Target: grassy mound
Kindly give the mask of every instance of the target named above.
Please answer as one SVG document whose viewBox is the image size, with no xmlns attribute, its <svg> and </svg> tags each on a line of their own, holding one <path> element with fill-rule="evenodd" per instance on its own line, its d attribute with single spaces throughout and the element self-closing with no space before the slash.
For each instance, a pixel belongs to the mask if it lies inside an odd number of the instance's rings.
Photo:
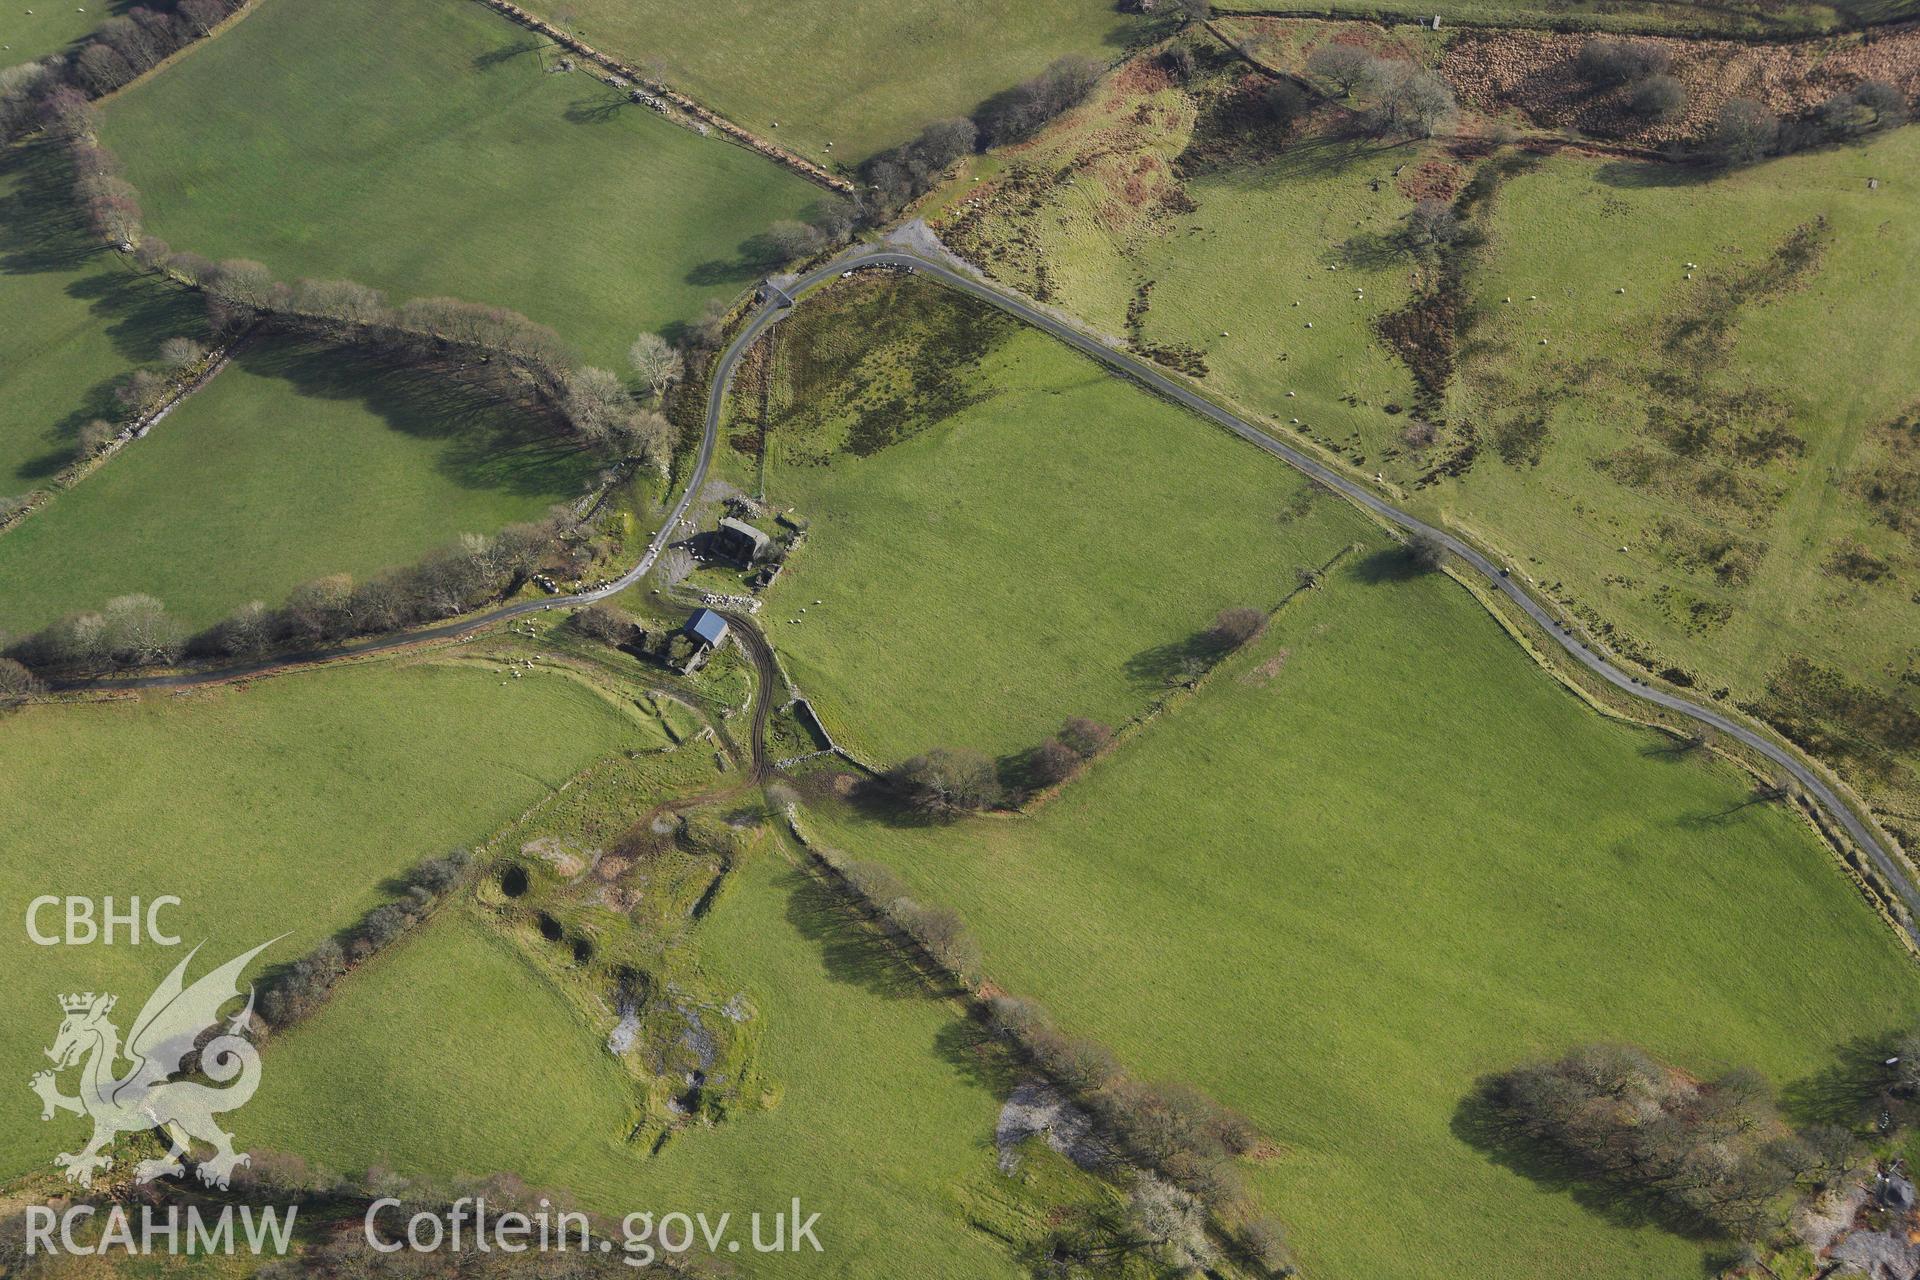
<svg viewBox="0 0 1920 1280">
<path fill-rule="evenodd" d="M 1407 578 L 1399 552 L 1364 560 L 1287 606 L 1265 639 L 1031 817 L 915 829 L 834 811 L 822 834 L 842 851 L 891 863 L 925 896 L 957 907 L 982 939 L 995 980 L 1048 1002 L 1067 1029 L 1102 1039 L 1142 1073 L 1192 1081 L 1255 1119 L 1279 1149 L 1252 1178 L 1290 1227 L 1306 1270 L 1322 1275 L 1667 1277 L 1699 1271 L 1706 1245 L 1657 1230 L 1550 1177 L 1538 1182 L 1473 1145 L 1459 1107 L 1480 1074 L 1592 1040 L 1637 1042 L 1693 1071 L 1750 1063 L 1784 1084 L 1832 1066 L 1841 1045 L 1897 1025 L 1917 994 L 1912 965 L 1801 822 L 1780 808 L 1754 804 L 1731 769 L 1673 753 L 1662 739 L 1599 718 L 1538 672 L 1467 594 L 1443 577 Z"/>
<path fill-rule="evenodd" d="M 149 229 L 181 250 L 263 260 L 281 277 L 353 278 L 401 297 L 447 295 L 513 308 L 556 328 L 593 363 L 624 369 L 626 348 L 638 330 L 666 330 L 693 317 L 707 299 L 732 297 L 761 273 L 764 256 L 751 241 L 773 221 L 793 216 L 823 193 L 753 153 L 672 125 L 581 71 L 561 72 L 551 49 L 524 30 L 468 0 L 436 0 L 396 7 L 373 0 L 264 0 L 257 12 L 162 75 L 113 101 L 103 133 L 143 196 Z"/>
<path fill-rule="evenodd" d="M 420 370 L 385 366 L 354 352 L 268 340 L 248 348 L 214 380 L 87 479 L 0 539 L 0 628 L 23 634 L 72 611 L 98 608 L 113 596 L 140 592 L 158 597 L 189 625 L 207 625 L 253 598 L 275 605 L 298 583 L 336 571 L 361 575 L 409 561 L 465 532 L 489 533 L 579 495 L 594 463 L 537 414 Z"/>
<path fill-rule="evenodd" d="M 162 918 L 189 946 L 206 940 L 204 960 L 215 964 L 281 932 L 289 933 L 264 959 L 286 962 L 391 896 L 381 882 L 420 859 L 485 837 L 598 756 L 618 748 L 658 745 L 665 734 L 575 681 L 543 674 L 502 685 L 496 675 L 466 667 L 382 665 L 315 672 L 162 700 L 34 707 L 0 722 L 0 749 L 9 782 L 0 797 L 0 880 L 19 907 L 40 894 L 152 898 L 173 893 L 184 901 Z M 8 970 L 17 976 L 0 996 L 9 1058 L 35 1060 L 58 1024 L 57 994 L 92 989 L 118 992 L 127 1018 L 183 953 L 149 945 L 46 949 L 30 944 L 18 920 L 3 944 Z M 20 1106 L 0 1126 L 0 1164 L 10 1175 L 40 1168 L 74 1136 Z"/>
<path fill-rule="evenodd" d="M 1298 567 L 1322 564 L 1363 527 L 1347 507 L 1317 500 L 1302 480 L 1193 416 L 1147 395 L 1034 331 L 1002 330 L 985 351 L 941 345 L 959 304 L 930 285 L 865 284 L 809 303 L 774 360 L 790 389 L 776 394 L 768 439 L 768 498 L 811 522 L 806 544 L 775 586 L 766 615 L 771 636 L 835 734 L 887 761 L 939 744 L 1007 754 L 1034 745 L 1071 714 L 1117 722 L 1136 712 L 1173 677 L 1179 649 L 1226 607 L 1271 605 L 1293 586 Z M 845 390 L 826 410 L 808 393 L 810 372 L 849 331 L 885 337 L 837 381 Z M 937 375 L 951 385 L 938 406 L 904 398 Z M 978 333 L 972 320 L 951 332 Z"/>
</svg>

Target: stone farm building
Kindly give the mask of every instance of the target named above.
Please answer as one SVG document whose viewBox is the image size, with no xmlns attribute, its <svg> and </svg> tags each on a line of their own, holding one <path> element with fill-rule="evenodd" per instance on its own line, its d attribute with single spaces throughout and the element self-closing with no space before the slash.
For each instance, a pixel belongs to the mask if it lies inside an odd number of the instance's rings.
<svg viewBox="0 0 1920 1280">
<path fill-rule="evenodd" d="M 764 556 L 771 540 L 768 535 L 755 527 L 737 519 L 729 517 L 722 519 L 713 539 L 716 552 L 746 564 L 751 564 Z"/>
</svg>

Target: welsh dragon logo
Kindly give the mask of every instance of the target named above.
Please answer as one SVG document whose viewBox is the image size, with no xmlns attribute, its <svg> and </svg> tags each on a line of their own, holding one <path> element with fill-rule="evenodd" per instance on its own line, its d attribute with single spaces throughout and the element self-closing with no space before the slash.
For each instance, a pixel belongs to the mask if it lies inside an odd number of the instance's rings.
<svg viewBox="0 0 1920 1280">
<path fill-rule="evenodd" d="M 50 1121 L 57 1111 L 69 1111 L 92 1119 L 92 1138 L 81 1151 L 55 1156 L 68 1181 L 90 1188 L 96 1172 L 113 1166 L 108 1150 L 119 1132 L 160 1129 L 172 1145 L 165 1157 L 140 1161 L 134 1176 L 141 1183 L 183 1174 L 190 1141 L 212 1145 L 215 1153 L 196 1167 L 202 1183 L 225 1190 L 235 1167 L 249 1162 L 214 1118 L 247 1103 L 259 1085 L 261 1056 L 244 1034 L 253 1006 L 252 986 L 247 987 L 245 1004 L 212 1039 L 202 1039 L 221 1025 L 220 1010 L 242 994 L 237 984 L 247 965 L 275 939 L 243 954 L 186 986 L 184 978 L 197 946 L 172 971 L 147 1000 L 122 1045 L 119 1029 L 109 1018 L 117 997 L 89 992 L 59 998 L 64 1016 L 53 1045 L 45 1051 L 55 1067 L 35 1073 L 28 1085 L 42 1099 L 41 1119 Z M 79 1066 L 80 1090 L 76 1097 L 59 1092 L 58 1074 Z M 193 1078 L 174 1079 L 197 1048 L 198 1072 L 214 1086 Z M 123 1075 L 116 1071 L 122 1057 L 133 1064 Z"/>
</svg>

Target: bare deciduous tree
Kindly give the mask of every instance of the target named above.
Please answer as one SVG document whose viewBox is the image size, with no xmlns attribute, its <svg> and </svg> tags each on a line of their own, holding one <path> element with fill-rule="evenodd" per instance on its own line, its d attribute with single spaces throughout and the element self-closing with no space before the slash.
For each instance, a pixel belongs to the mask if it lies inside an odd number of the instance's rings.
<svg viewBox="0 0 1920 1280">
<path fill-rule="evenodd" d="M 43 683 L 24 665 L 12 658 L 0 658 L 0 710 L 15 709 L 44 689 Z"/>
<path fill-rule="evenodd" d="M 629 359 L 632 369 L 654 396 L 659 397 L 682 372 L 683 362 L 680 353 L 662 337 L 652 332 L 641 332 L 629 348 Z"/>
<path fill-rule="evenodd" d="M 1372 54 L 1357 46 L 1344 43 L 1330 43 L 1321 45 L 1310 54 L 1306 64 L 1309 72 L 1333 83 L 1340 89 L 1343 97 L 1350 97 L 1354 90 L 1368 83 L 1377 60 Z"/>
</svg>

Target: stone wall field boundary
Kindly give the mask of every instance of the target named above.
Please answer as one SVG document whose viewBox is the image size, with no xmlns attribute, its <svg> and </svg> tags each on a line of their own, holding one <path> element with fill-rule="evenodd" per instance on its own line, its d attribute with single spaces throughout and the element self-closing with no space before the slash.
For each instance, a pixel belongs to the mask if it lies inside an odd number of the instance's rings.
<svg viewBox="0 0 1920 1280">
<path fill-rule="evenodd" d="M 478 0 L 491 9 L 609 71 L 644 87 L 646 91 L 671 103 L 677 109 L 716 130 L 732 140 L 780 164 L 809 181 L 845 196 L 854 194 L 854 183 L 749 131 L 676 90 L 584 42 L 507 0 Z"/>
</svg>

